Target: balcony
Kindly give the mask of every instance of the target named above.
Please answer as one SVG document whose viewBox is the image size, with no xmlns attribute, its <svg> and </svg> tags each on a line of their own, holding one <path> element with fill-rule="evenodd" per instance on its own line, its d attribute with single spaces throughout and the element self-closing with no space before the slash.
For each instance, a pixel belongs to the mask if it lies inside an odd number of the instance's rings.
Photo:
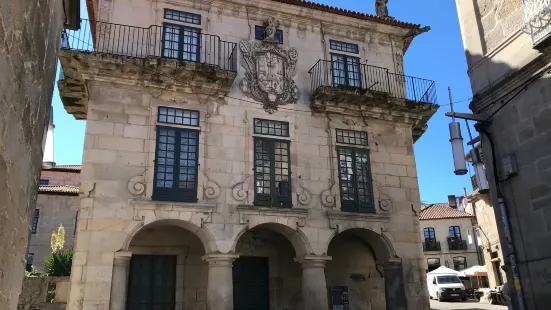
<svg viewBox="0 0 551 310">
<path fill-rule="evenodd" d="M 523 0 L 525 30 L 532 36 L 533 47 L 541 51 L 545 49 L 551 45 L 551 0 Z"/>
<path fill-rule="evenodd" d="M 467 249 L 467 245 L 466 240 L 459 239 L 455 238 L 450 238 L 449 236 L 447 240 L 448 242 L 448 247 L 450 251 L 452 250 L 456 250 L 458 251 Z"/>
<path fill-rule="evenodd" d="M 436 241 L 436 239 L 425 239 L 425 242 L 423 242 L 423 250 L 424 252 L 431 251 L 441 251 L 441 246 L 439 241 Z"/>
<path fill-rule="evenodd" d="M 197 93 L 221 97 L 226 96 L 237 74 L 237 54 L 236 43 L 222 41 L 218 36 L 201 33 L 197 29 L 174 26 L 151 26 L 147 28 L 85 20 L 81 20 L 80 31 L 64 31 L 59 58 L 63 72 L 63 79 L 58 82 L 61 97 L 67 111 L 78 119 L 86 119 L 87 94 L 85 80 L 92 80 L 108 82 L 115 80 L 140 87 L 150 87 L 190 93 Z"/>
<path fill-rule="evenodd" d="M 434 81 L 398 74 L 390 73 L 388 69 L 359 63 L 319 60 L 309 71 L 311 82 L 311 108 L 317 112 L 326 112 L 374 118 L 396 122 L 408 123 L 412 124 L 414 140 L 418 139 L 426 129 L 426 123 L 438 108 Z"/>
</svg>

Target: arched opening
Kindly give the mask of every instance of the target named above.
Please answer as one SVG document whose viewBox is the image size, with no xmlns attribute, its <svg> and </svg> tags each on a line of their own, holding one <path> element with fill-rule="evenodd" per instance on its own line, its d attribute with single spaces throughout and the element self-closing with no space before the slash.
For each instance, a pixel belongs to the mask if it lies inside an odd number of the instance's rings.
<svg viewBox="0 0 551 310">
<path fill-rule="evenodd" d="M 347 298 L 351 310 L 361 310 L 365 309 L 380 310 L 386 309 L 385 292 L 385 282 L 381 269 L 377 269 L 377 262 L 387 260 L 392 257 L 392 249 L 387 245 L 387 241 L 381 236 L 371 231 L 364 229 L 349 229 L 333 237 L 328 247 L 328 255 L 333 259 L 326 264 L 326 281 L 330 291 L 330 301 L 331 305 L 337 305 Z"/>
<path fill-rule="evenodd" d="M 288 237 L 290 232 L 286 231 L 283 225 L 277 224 L 262 224 L 246 231 L 240 236 L 235 247 L 235 252 L 241 256 L 234 263 L 233 272 L 234 310 L 254 309 L 258 310 L 281 309 L 302 309 L 302 273 L 300 264 L 295 262 L 296 252 L 304 251 L 304 243 L 301 249 L 296 250 L 293 244 Z"/>
<path fill-rule="evenodd" d="M 202 240 L 194 233 L 178 224 L 178 222 L 163 221 L 150 224 L 144 227 L 133 236 L 128 245 L 128 251 L 132 253 L 129 269 L 126 309 L 130 310 L 137 309 L 184 309 L 184 303 L 186 309 L 204 309 L 206 305 L 206 298 L 208 271 L 208 264 L 202 260 L 206 246 Z"/>
</svg>

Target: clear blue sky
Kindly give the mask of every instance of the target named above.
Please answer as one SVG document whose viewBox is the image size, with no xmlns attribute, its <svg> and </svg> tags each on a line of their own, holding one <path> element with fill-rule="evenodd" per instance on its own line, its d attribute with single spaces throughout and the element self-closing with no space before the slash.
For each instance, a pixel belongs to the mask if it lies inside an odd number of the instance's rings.
<svg viewBox="0 0 551 310">
<path fill-rule="evenodd" d="M 462 195 L 464 186 L 469 193 L 471 188 L 469 176 L 454 176 L 451 149 L 449 141 L 448 124 L 451 120 L 443 115 L 449 111 L 447 89 L 448 85 L 452 86 L 454 102 L 463 101 L 454 105 L 456 111 L 468 112 L 469 99 L 471 94 L 462 42 L 455 4 L 454 0 L 389 0 L 389 14 L 400 20 L 431 26 L 431 31 L 417 37 L 406 54 L 404 62 L 406 75 L 435 80 L 439 102 L 442 106 L 429 122 L 429 130 L 414 144 L 422 202 L 445 202 L 449 194 Z M 55 132 L 55 159 L 57 164 L 80 164 L 82 156 L 85 122 L 76 120 L 64 110 L 56 87 L 53 97 Z M 374 0 L 361 1 L 355 0 L 319 0 L 320 3 L 336 6 L 346 9 L 374 14 Z M 81 0 L 82 17 L 87 18 L 84 0 Z M 468 135 L 464 124 L 462 124 L 463 135 L 466 143 Z"/>
</svg>

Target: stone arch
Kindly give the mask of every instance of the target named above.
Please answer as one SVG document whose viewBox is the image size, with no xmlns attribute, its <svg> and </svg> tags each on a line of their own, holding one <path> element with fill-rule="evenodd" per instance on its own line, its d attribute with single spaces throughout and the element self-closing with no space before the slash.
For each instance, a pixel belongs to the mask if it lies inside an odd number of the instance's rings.
<svg viewBox="0 0 551 310">
<path fill-rule="evenodd" d="M 309 254 L 313 252 L 309 241 L 305 234 L 297 227 L 297 229 L 293 229 L 293 228 L 283 224 L 271 222 L 266 223 L 259 223 L 253 226 L 250 225 L 245 227 L 238 233 L 233 242 L 231 252 L 235 252 L 235 250 L 240 239 L 246 232 L 254 228 L 264 228 L 278 233 L 284 236 L 292 245 L 295 251 L 296 257 L 302 257 Z"/>
<path fill-rule="evenodd" d="M 340 234 L 347 233 L 361 238 L 368 243 L 371 247 L 373 251 L 378 262 L 383 262 L 392 260 L 397 258 L 392 242 L 386 235 L 382 233 L 378 233 L 372 230 L 364 228 L 349 228 L 347 229 L 341 230 L 332 235 L 327 241 L 326 249 L 325 253 L 327 253 L 331 242 L 334 237 Z"/>
<path fill-rule="evenodd" d="M 205 253 L 213 253 L 218 251 L 216 245 L 214 237 L 210 231 L 206 228 L 199 226 L 192 222 L 178 219 L 159 219 L 146 224 L 141 221 L 135 221 L 127 226 L 127 236 L 121 249 L 121 251 L 128 251 L 130 245 L 135 236 L 141 231 L 147 228 L 158 226 L 173 226 L 182 228 L 196 235 L 204 246 Z"/>
</svg>

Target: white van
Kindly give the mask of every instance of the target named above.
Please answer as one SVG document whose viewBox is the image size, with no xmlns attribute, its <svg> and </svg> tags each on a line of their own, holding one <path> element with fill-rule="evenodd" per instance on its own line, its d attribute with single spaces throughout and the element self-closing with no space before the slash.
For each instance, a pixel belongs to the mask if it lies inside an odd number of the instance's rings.
<svg viewBox="0 0 551 310">
<path fill-rule="evenodd" d="M 429 292 L 429 299 L 436 299 L 439 301 L 454 299 L 460 299 L 465 302 L 466 296 L 465 288 L 461 281 L 456 274 L 427 274 L 427 284 Z"/>
</svg>

